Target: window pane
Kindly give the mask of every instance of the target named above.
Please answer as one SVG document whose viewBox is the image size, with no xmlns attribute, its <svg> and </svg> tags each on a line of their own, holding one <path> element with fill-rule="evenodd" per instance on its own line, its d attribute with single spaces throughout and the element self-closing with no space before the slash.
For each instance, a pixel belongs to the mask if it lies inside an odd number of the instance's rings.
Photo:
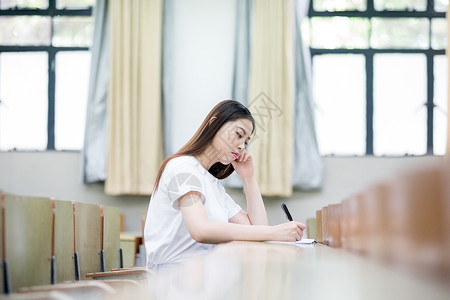
<svg viewBox="0 0 450 300">
<path fill-rule="evenodd" d="M 366 10 L 367 6 L 367 0 L 342 0 L 338 1 L 334 0 L 314 0 L 313 3 L 313 7 L 315 11 L 336 11 L 353 10 L 357 10 L 361 11 Z"/>
<path fill-rule="evenodd" d="M 84 51 L 77 51 L 75 52 L 59 52 L 56 56 L 56 72 L 55 117 L 55 148 L 58 150 L 78 150 L 83 148 L 84 138 L 85 119 L 88 90 L 90 66 L 90 52 Z"/>
<path fill-rule="evenodd" d="M 57 0 L 56 3 L 56 8 L 59 9 L 81 9 L 86 8 L 91 6 L 91 7 L 95 6 L 95 0 Z"/>
<path fill-rule="evenodd" d="M 366 76 L 365 69 L 365 59 L 363 55 L 357 55 L 347 54 L 345 55 L 316 55 L 313 59 L 314 91 L 316 106 L 316 112 L 315 112 L 319 147 L 322 154 L 355 155 L 365 155 L 366 126 L 365 121 L 366 102 L 365 97 Z"/>
<path fill-rule="evenodd" d="M 447 102 L 448 92 L 448 63 L 447 56 L 443 55 L 439 55 L 434 57 L 434 102 L 436 106 L 434 110 L 434 154 L 440 155 L 444 155 L 446 147 L 447 127 L 447 118 L 448 106 Z"/>
<path fill-rule="evenodd" d="M 427 7 L 427 0 L 374 0 L 374 5 L 375 9 L 380 11 L 385 10 L 406 10 L 410 11 L 414 10 L 419 11 L 426 11 Z"/>
<path fill-rule="evenodd" d="M 53 19 L 54 25 L 54 33 L 52 42 L 54 46 L 67 47 L 71 46 L 78 47 L 88 47 L 92 44 L 93 26 L 93 17 L 57 17 Z"/>
<path fill-rule="evenodd" d="M 427 97 L 426 86 L 427 82 L 426 61 L 425 55 L 419 54 L 378 54 L 374 56 L 374 155 L 402 155 L 407 154 L 422 155 L 426 153 L 426 109 L 425 105 Z"/>
<path fill-rule="evenodd" d="M 48 58 L 47 53 L 39 52 L 13 53 L 1 53 L 0 58 L 0 98 L 2 101 L 0 108 L 0 150 L 8 150 L 16 148 L 20 150 L 45 150 L 47 145 L 47 126 L 48 104 L 48 95 L 47 91 L 48 85 Z"/>
<path fill-rule="evenodd" d="M 447 46 L 448 41 L 447 40 L 447 20 L 442 18 L 438 18 L 440 19 L 432 19 L 432 48 L 435 49 L 445 49 Z"/>
<path fill-rule="evenodd" d="M 4 0 L 0 1 L 0 9 L 18 8 L 37 9 L 47 9 L 48 7 L 48 0 Z"/>
<path fill-rule="evenodd" d="M 50 19 L 49 17 L 33 16 L 0 16 L 0 45 L 49 45 L 51 32 Z"/>
<path fill-rule="evenodd" d="M 339 48 L 368 48 L 369 42 L 369 32 L 370 24 L 368 19 L 362 18 L 334 17 L 326 18 L 316 17 L 311 19 L 312 34 L 311 32 L 312 40 L 312 48 L 319 48 L 332 49 Z"/>
<path fill-rule="evenodd" d="M 434 0 L 435 2 L 435 10 L 438 12 L 446 12 L 448 8 L 449 0 Z"/>
<path fill-rule="evenodd" d="M 401 18 L 403 19 L 395 18 L 390 19 L 382 18 L 372 18 L 372 29 L 371 44 L 373 48 L 410 48 L 429 49 L 429 20 L 425 18 Z"/>
</svg>

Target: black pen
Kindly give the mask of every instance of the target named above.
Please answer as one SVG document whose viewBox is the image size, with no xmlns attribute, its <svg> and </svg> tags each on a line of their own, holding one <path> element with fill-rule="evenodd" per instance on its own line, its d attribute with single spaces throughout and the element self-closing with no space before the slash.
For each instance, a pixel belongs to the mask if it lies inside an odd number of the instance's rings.
<svg viewBox="0 0 450 300">
<path fill-rule="evenodd" d="M 286 216 L 289 221 L 293 221 L 293 219 L 285 203 L 281 203 L 283 204 L 281 206 Z"/>
</svg>

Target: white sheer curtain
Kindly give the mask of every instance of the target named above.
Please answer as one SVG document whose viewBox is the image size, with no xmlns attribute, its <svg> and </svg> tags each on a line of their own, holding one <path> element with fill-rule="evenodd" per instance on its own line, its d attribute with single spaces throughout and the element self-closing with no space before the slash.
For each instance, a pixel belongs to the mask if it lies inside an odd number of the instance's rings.
<svg viewBox="0 0 450 300">
<path fill-rule="evenodd" d="M 309 49 L 303 42 L 301 34 L 301 26 L 302 22 L 307 15 L 309 7 L 309 1 L 295 0 L 295 27 L 294 31 L 295 35 L 295 80 L 294 151 L 294 161 L 292 171 L 292 184 L 295 188 L 305 190 L 318 189 L 322 187 L 323 179 L 323 163 L 318 148 L 316 136 L 311 78 L 311 61 Z M 235 55 L 233 98 L 245 104 L 248 104 L 248 90 L 250 38 L 253 0 L 243 0 L 238 3 L 237 7 Z M 242 183 L 236 174 L 233 174 L 223 182 L 225 185 L 233 187 L 241 187 Z"/>
<path fill-rule="evenodd" d="M 251 8 L 252 0 L 238 0 L 236 7 L 235 32 L 234 59 L 232 94 L 232 99 L 240 102 L 246 106 L 248 103 L 248 87 L 249 71 L 250 49 L 251 14 Z M 222 182 L 225 186 L 232 187 L 242 187 L 242 183 L 236 172 L 234 172 Z"/>
<path fill-rule="evenodd" d="M 173 154 L 191 137 L 205 116 L 216 103 L 225 99 L 234 99 L 248 104 L 248 80 L 252 0 L 233 1 L 213 0 L 165 0 L 164 5 L 163 50 L 163 103 L 165 156 Z M 106 129 L 106 108 L 108 81 L 108 0 L 97 0 L 95 11 L 95 23 L 94 42 L 91 48 L 92 62 L 86 125 L 85 144 L 83 155 L 83 177 L 85 182 L 105 181 L 106 171 L 107 134 Z M 308 10 L 309 2 L 297 0 L 295 32 L 295 64 L 296 82 L 294 131 L 295 129 L 293 183 L 294 187 L 304 189 L 320 188 L 323 180 L 323 168 L 316 141 L 311 90 L 311 64 L 308 50 L 301 40 L 300 25 Z M 224 182 L 225 185 L 239 187 L 241 183 L 238 176 L 234 174 Z"/>
<path fill-rule="evenodd" d="M 95 19 L 94 30 L 93 43 L 90 49 L 92 54 L 87 107 L 86 116 L 85 137 L 83 153 L 83 182 L 88 183 L 106 180 L 107 131 L 107 97 L 109 78 L 108 11 L 108 0 L 97 0 L 94 12 Z"/>
<path fill-rule="evenodd" d="M 295 132 L 294 151 L 293 187 L 305 190 L 317 189 L 322 187 L 323 179 L 323 162 L 318 147 L 316 136 L 311 78 L 311 59 L 309 49 L 303 42 L 301 34 L 301 25 L 303 20 L 307 15 L 309 7 L 309 1 L 296 0 L 296 5 L 295 28 L 295 74 L 296 80 L 295 85 L 296 89 L 295 102 L 295 119 L 294 128 Z"/>
</svg>

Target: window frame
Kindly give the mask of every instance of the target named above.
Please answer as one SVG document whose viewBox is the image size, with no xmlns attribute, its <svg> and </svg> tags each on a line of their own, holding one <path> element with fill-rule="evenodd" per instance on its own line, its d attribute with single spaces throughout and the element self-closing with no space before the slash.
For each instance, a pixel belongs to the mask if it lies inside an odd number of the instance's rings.
<svg viewBox="0 0 450 300">
<path fill-rule="evenodd" d="M 56 56 L 58 52 L 69 51 L 89 51 L 91 47 L 62 47 L 53 46 L 51 43 L 47 46 L 42 45 L 38 46 L 22 46 L 16 45 L 12 46 L 0 45 L 0 55 L 4 52 L 47 52 L 48 56 L 48 105 L 47 128 L 47 145 L 46 150 L 55 150 L 55 99 L 56 77 L 55 70 Z M 18 8 L 0 9 L 0 16 L 47 16 L 51 18 L 50 24 L 51 28 L 50 41 L 52 41 L 54 29 L 53 17 L 66 16 L 72 17 L 83 16 L 92 16 L 93 7 L 89 7 L 84 9 L 56 9 L 56 0 L 49 0 L 49 4 L 47 9 L 26 9 Z"/>
<path fill-rule="evenodd" d="M 427 63 L 427 100 L 424 104 L 427 108 L 427 150 L 425 155 L 434 155 L 434 144 L 433 140 L 434 136 L 433 128 L 434 112 L 435 105 L 434 100 L 434 57 L 437 55 L 446 55 L 445 49 L 437 50 L 432 48 L 431 41 L 432 37 L 431 20 L 439 18 L 446 18 L 446 12 L 436 12 L 434 9 L 434 0 L 427 0 L 427 9 L 424 11 L 409 11 L 405 10 L 387 11 L 376 11 L 374 5 L 374 0 L 367 0 L 367 9 L 364 11 L 351 10 L 341 11 L 315 11 L 313 5 L 314 0 L 310 0 L 308 15 L 309 20 L 314 17 L 357 17 L 370 19 L 375 17 L 384 18 L 426 18 L 430 21 L 429 36 L 429 40 L 430 44 L 428 49 L 414 49 L 382 48 L 384 49 L 371 48 L 370 42 L 368 48 L 364 49 L 359 48 L 355 49 L 351 49 L 339 48 L 335 49 L 315 48 L 310 47 L 311 63 L 315 55 L 332 54 L 361 54 L 365 56 L 366 76 L 366 148 L 365 155 L 374 155 L 373 146 L 374 137 L 373 130 L 373 114 L 374 110 L 373 87 L 373 81 L 374 77 L 373 68 L 373 61 L 375 54 L 392 53 L 410 54 L 413 53 L 425 54 Z"/>
</svg>

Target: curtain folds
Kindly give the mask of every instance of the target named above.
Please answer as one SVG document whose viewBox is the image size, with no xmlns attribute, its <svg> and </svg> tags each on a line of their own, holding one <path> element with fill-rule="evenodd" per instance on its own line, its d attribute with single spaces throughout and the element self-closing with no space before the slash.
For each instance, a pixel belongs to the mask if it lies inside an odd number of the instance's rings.
<svg viewBox="0 0 450 300">
<path fill-rule="evenodd" d="M 318 147 L 315 128 L 314 111 L 312 90 L 311 77 L 311 61 L 309 49 L 303 43 L 301 32 L 301 26 L 303 19 L 307 16 L 309 5 L 309 1 L 296 1 L 295 34 L 295 85 L 296 89 L 295 100 L 295 125 L 294 156 L 293 183 L 294 187 L 304 190 L 318 189 L 322 187 L 323 179 L 323 162 Z"/>
<path fill-rule="evenodd" d="M 293 190 L 292 181 L 294 138 L 294 97 L 295 93 L 294 50 L 294 15 L 292 1 L 253 0 L 253 6 L 251 46 L 250 53 L 249 102 L 248 106 L 255 118 L 257 134 L 253 139 L 249 148 L 254 160 L 256 178 L 260 186 L 261 194 L 269 196 L 290 196 Z"/>
<path fill-rule="evenodd" d="M 247 105 L 249 72 L 250 44 L 251 4 L 253 0 L 241 0 L 236 2 L 236 18 L 234 60 L 232 95 L 232 99 Z"/>
<path fill-rule="evenodd" d="M 323 164 L 316 139 L 311 78 L 311 60 L 308 49 L 303 43 L 301 32 L 301 23 L 308 13 L 309 1 L 278 1 L 254 0 L 252 4 L 238 6 L 238 16 L 245 15 L 248 19 L 252 19 L 252 25 L 250 41 L 250 61 L 248 105 L 254 116 L 257 124 L 257 135 L 250 148 L 255 159 L 257 177 L 263 195 L 272 196 L 290 196 L 294 187 L 303 190 L 320 189 L 323 183 Z M 245 64 L 241 61 L 243 52 L 236 51 L 235 82 L 245 83 L 242 70 L 245 70 Z M 236 32 L 237 45 L 246 46 L 242 39 L 243 34 Z M 244 92 L 244 88 L 233 89 L 234 97 L 240 97 Z M 237 26 L 244 24 L 241 16 L 237 21 Z M 230 180 L 230 186 L 238 186 L 234 180 Z M 243 29 L 248 29 L 249 25 Z"/>
<path fill-rule="evenodd" d="M 252 0 L 239 0 L 236 4 L 235 38 L 234 59 L 232 93 L 232 99 L 240 102 L 246 106 L 248 103 L 248 91 L 249 69 L 250 50 L 251 12 L 251 6 Z M 235 171 L 230 176 L 222 181 L 225 186 L 237 188 L 242 187 L 242 181 Z"/>
<path fill-rule="evenodd" d="M 255 159 L 255 169 L 262 194 L 270 196 L 291 196 L 293 187 L 307 190 L 320 188 L 323 180 L 323 167 L 316 140 L 311 85 L 311 65 L 308 48 L 302 43 L 300 25 L 308 10 L 308 1 L 239 0 L 235 2 L 199 1 L 196 9 L 181 0 L 153 0 L 117 1 L 97 0 L 95 11 L 95 24 L 86 126 L 83 156 L 83 178 L 86 183 L 106 180 L 105 191 L 109 194 L 150 194 L 163 157 L 173 153 L 189 138 L 196 125 L 216 102 L 230 97 L 248 106 L 257 122 L 256 135 L 248 147 Z M 234 174 L 224 181 L 224 186 L 243 187 L 238 175 Z M 228 21 L 235 22 L 235 27 L 222 25 Z M 209 26 L 202 25 L 206 21 Z"/>
<path fill-rule="evenodd" d="M 162 99 L 163 129 L 164 137 L 163 141 L 164 145 L 164 157 L 168 157 L 175 152 L 172 148 L 172 140 L 168 137 L 172 136 L 174 124 L 174 119 L 172 119 L 172 114 L 174 109 L 172 100 L 174 91 L 174 86 L 172 78 L 175 71 L 175 67 L 173 61 L 174 56 L 173 51 L 175 51 L 174 44 L 174 26 L 175 18 L 174 13 L 175 5 L 174 0 L 163 0 L 163 17 L 162 54 Z"/>
<path fill-rule="evenodd" d="M 83 182 L 88 183 L 106 180 L 107 129 L 107 99 L 109 76 L 109 62 L 108 33 L 108 0 L 97 0 L 94 12 L 95 19 L 94 30 L 93 43 L 91 47 L 91 64 L 88 99 L 86 115 L 85 138 L 83 152 Z"/>
<path fill-rule="evenodd" d="M 162 24 L 162 0 L 117 0 L 111 2 L 109 6 L 110 42 L 110 78 L 108 98 L 108 140 L 107 173 L 105 189 L 107 194 L 151 194 L 157 172 L 162 162 L 163 155 L 162 146 L 161 103 L 161 46 Z"/>
</svg>

